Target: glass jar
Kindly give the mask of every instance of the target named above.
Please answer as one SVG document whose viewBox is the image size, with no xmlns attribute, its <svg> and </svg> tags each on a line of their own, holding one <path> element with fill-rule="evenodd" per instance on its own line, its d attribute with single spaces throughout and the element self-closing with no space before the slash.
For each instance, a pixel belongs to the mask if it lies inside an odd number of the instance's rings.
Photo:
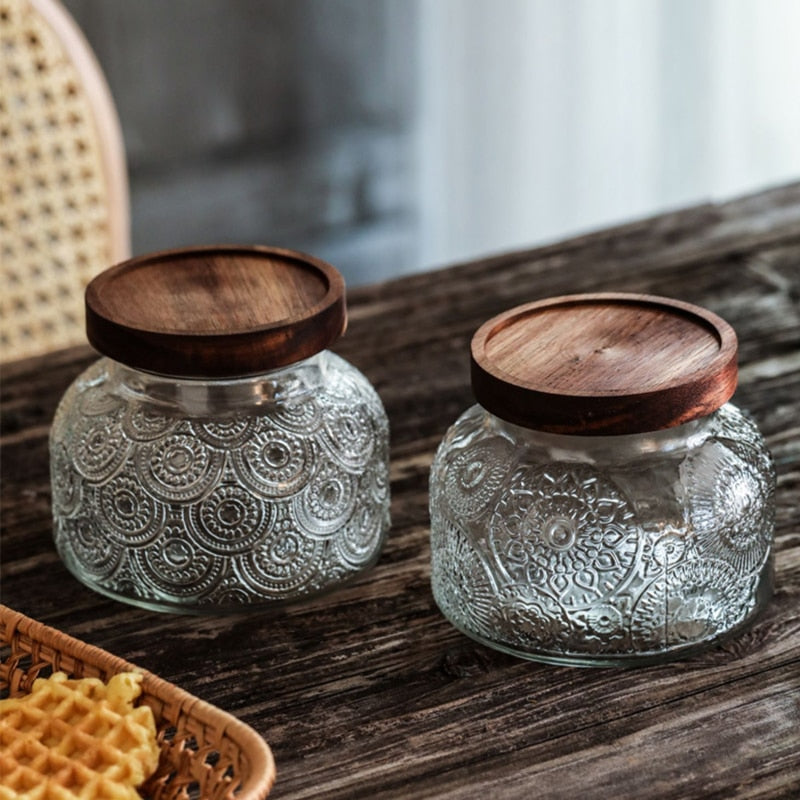
<svg viewBox="0 0 800 800">
<path fill-rule="evenodd" d="M 746 627 L 771 596 L 775 476 L 769 453 L 754 423 L 729 402 L 736 385 L 736 336 L 728 324 L 707 310 L 665 298 L 621 293 L 557 297 L 512 309 L 481 326 L 472 341 L 472 383 L 478 404 L 467 410 L 448 431 L 432 464 L 430 486 L 432 586 L 437 606 L 459 630 L 487 645 L 531 660 L 578 665 L 638 665 L 688 655 Z"/>
<path fill-rule="evenodd" d="M 324 593 L 376 562 L 389 526 L 388 422 L 378 394 L 358 370 L 327 348 L 346 327 L 344 288 L 340 274 L 324 262 L 292 252 L 265 248 L 221 247 L 176 251 L 134 259 L 101 274 L 87 287 L 87 331 L 90 341 L 104 356 L 73 382 L 58 407 L 50 435 L 54 536 L 59 555 L 74 575 L 91 588 L 122 601 L 154 609 L 199 613 L 267 607 Z"/>
</svg>

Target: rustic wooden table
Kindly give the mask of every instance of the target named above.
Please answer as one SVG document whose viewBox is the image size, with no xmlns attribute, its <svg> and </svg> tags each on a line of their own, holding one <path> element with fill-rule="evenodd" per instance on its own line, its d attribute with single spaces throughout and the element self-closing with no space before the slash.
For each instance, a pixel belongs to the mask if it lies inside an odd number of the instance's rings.
<svg viewBox="0 0 800 800">
<path fill-rule="evenodd" d="M 722 205 L 705 205 L 526 252 L 518 252 L 350 292 L 350 330 L 337 349 L 366 373 L 381 394 L 392 423 L 392 531 L 377 567 L 337 594 L 276 616 L 182 617 L 140 610 L 105 599 L 78 584 L 62 566 L 51 543 L 47 432 L 58 398 L 76 375 L 94 358 L 88 349 L 67 350 L 6 366 L 2 379 L 2 602 L 147 668 L 248 722 L 271 743 L 279 770 L 275 798 L 716 797 L 800 798 L 800 183 Z M 735 401 L 755 414 L 778 466 L 776 592 L 768 611 L 750 632 L 703 656 L 671 665 L 628 670 L 562 668 L 524 662 L 479 646 L 455 631 L 436 610 L 429 586 L 427 476 L 434 450 L 448 425 L 471 403 L 468 369 L 468 338 L 484 319 L 520 302 L 569 291 L 627 290 L 668 295 L 704 305 L 732 322 L 740 337 L 740 384 Z"/>
</svg>

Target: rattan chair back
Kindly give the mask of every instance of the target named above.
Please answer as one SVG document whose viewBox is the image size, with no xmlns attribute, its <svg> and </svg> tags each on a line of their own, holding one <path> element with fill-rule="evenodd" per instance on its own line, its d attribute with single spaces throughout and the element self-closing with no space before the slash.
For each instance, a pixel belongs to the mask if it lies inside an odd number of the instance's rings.
<svg viewBox="0 0 800 800">
<path fill-rule="evenodd" d="M 128 190 L 124 150 L 117 114 L 101 69 L 77 25 L 56 0 L 0 0 L 0 284 L 0 361 L 9 361 L 84 342 L 83 292 L 90 278 L 107 266 L 128 257 L 130 248 Z"/>
</svg>

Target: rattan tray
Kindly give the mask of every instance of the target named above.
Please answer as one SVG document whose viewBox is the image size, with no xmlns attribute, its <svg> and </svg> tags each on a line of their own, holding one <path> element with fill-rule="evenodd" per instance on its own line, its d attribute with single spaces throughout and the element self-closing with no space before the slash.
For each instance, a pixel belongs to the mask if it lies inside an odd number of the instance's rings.
<svg viewBox="0 0 800 800">
<path fill-rule="evenodd" d="M 109 653 L 35 621 L 0 604 L 0 633 L 2 637 L 0 656 L 0 696 L 18 696 L 29 691 L 35 678 L 59 669 L 72 677 L 97 677 L 107 681 L 113 674 L 124 671 L 137 671 L 143 675 L 141 702 L 153 708 L 161 751 L 158 769 L 142 788 L 143 797 L 153 800 L 188 800 L 195 797 L 204 800 L 261 800 L 267 796 L 275 778 L 274 760 L 267 744 L 255 731 L 231 715 L 193 696 L 172 684 Z"/>
</svg>

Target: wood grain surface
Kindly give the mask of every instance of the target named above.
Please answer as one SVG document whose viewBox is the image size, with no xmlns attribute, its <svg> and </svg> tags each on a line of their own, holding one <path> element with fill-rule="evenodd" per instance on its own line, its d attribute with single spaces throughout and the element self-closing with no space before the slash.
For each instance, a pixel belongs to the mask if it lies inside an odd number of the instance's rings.
<svg viewBox="0 0 800 800">
<path fill-rule="evenodd" d="M 347 327 L 343 277 L 334 267 L 318 259 L 283 249 L 261 247 L 215 246 L 179 249 L 137 257 L 107 269 L 92 280 L 86 289 L 86 325 L 88 340 L 99 352 L 127 365 L 159 374 L 194 377 L 235 377 L 262 373 L 309 357 L 329 347 Z"/>
<path fill-rule="evenodd" d="M 526 303 L 491 318 L 478 329 L 471 341 L 472 388 L 478 402 L 492 413 L 515 424 L 556 433 L 605 434 L 641 433 L 672 427 L 709 414 L 721 407 L 734 394 L 737 378 L 737 339 L 730 325 L 706 309 L 670 298 L 619 292 L 569 295 Z"/>
<path fill-rule="evenodd" d="M 94 358 L 88 349 L 66 350 L 4 367 L 2 382 L 2 602 L 141 665 L 251 724 L 272 746 L 278 766 L 274 798 L 800 798 L 800 183 L 722 205 L 704 205 L 526 252 L 517 252 L 354 291 L 349 296 L 350 330 L 335 348 L 369 376 L 384 400 L 392 425 L 392 531 L 376 568 L 335 594 L 276 615 L 190 618 L 147 612 L 104 599 L 78 584 L 60 563 L 51 541 L 47 433 L 57 401 L 72 379 Z M 435 609 L 429 586 L 427 479 L 433 452 L 449 424 L 472 402 L 469 380 L 469 341 L 480 324 L 507 308 L 544 297 L 589 291 L 633 291 L 669 296 L 704 306 L 730 322 L 739 336 L 739 385 L 734 401 L 753 413 L 774 455 L 778 472 L 775 597 L 753 629 L 726 645 L 688 661 L 631 670 L 565 668 L 524 662 L 479 646 L 456 632 Z"/>
</svg>

